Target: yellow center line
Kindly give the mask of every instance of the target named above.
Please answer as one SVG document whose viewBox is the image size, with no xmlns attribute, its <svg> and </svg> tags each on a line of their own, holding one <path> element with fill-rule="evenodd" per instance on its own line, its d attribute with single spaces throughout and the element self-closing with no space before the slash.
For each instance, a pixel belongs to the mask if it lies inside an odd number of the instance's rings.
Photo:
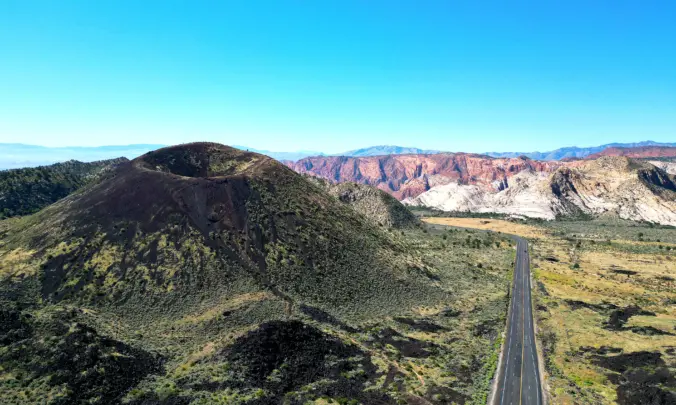
<svg viewBox="0 0 676 405">
<path fill-rule="evenodd" d="M 520 376 L 520 398 L 519 403 L 522 404 L 522 400 L 523 372 L 525 356 L 524 357 L 525 349 L 525 287 L 522 281 L 522 362 Z M 522 265 L 522 274 L 521 276 L 524 281 L 525 277 L 523 266 Z M 523 256 L 522 258 L 522 264 L 523 262 Z"/>
</svg>

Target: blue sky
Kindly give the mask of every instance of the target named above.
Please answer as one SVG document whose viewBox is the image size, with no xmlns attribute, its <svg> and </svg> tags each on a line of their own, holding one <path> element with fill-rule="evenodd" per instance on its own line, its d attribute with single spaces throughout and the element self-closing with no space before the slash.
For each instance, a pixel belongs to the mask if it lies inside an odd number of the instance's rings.
<svg viewBox="0 0 676 405">
<path fill-rule="evenodd" d="M 0 142 L 20 142 L 52 146 L 145 143 L 167 144 L 207 140 L 271 150 L 316 150 L 332 153 L 370 145 L 391 144 L 457 151 L 526 151 L 647 140 L 676 142 L 676 4 L 672 1 L 461 2 L 451 1 L 320 1 L 58 1 L 0 0 Z"/>
</svg>

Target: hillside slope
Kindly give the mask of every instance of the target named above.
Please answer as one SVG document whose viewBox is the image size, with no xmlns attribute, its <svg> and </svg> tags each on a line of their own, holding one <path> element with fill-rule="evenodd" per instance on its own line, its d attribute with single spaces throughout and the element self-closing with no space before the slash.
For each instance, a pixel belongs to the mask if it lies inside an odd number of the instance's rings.
<svg viewBox="0 0 676 405">
<path fill-rule="evenodd" d="M 669 225 L 676 225 L 676 184 L 674 178 L 663 170 L 650 164 L 621 157 L 604 157 L 593 161 L 574 162 L 549 174 L 525 171 L 513 177 L 504 190 L 494 192 L 473 186 L 453 184 L 436 187 L 414 199 L 404 200 L 407 204 L 431 207 L 447 211 L 486 212 L 521 215 L 538 218 L 553 219 L 558 216 L 597 215 L 609 215 L 631 220 L 646 221 Z"/>
<path fill-rule="evenodd" d="M 31 214 L 66 196 L 98 178 L 114 166 L 128 160 L 124 158 L 113 159 L 87 163 L 76 161 L 69 161 L 46 166 L 0 171 L 0 219 L 16 216 Z"/>
<path fill-rule="evenodd" d="M 494 235 L 455 234 L 431 235 L 417 229 L 396 232 L 374 225 L 349 205 L 269 157 L 206 142 L 160 149 L 123 164 L 102 181 L 61 200 L 34 215 L 0 222 L 0 393 L 2 403 L 197 404 L 217 403 L 266 404 L 304 404 L 324 397 L 366 403 L 447 403 L 485 395 L 488 368 L 484 368 L 504 321 L 506 302 L 504 287 L 510 265 L 510 251 L 506 240 Z M 417 371 L 404 363 L 434 371 L 425 381 Z"/>
<path fill-rule="evenodd" d="M 347 204 L 373 224 L 379 226 L 390 227 L 400 229 L 417 227 L 421 226 L 419 219 L 395 198 L 383 191 L 374 187 L 351 182 L 337 183 L 331 183 L 324 179 L 307 176 L 307 178 L 326 190 L 329 194 L 335 197 L 343 203 Z"/>
</svg>

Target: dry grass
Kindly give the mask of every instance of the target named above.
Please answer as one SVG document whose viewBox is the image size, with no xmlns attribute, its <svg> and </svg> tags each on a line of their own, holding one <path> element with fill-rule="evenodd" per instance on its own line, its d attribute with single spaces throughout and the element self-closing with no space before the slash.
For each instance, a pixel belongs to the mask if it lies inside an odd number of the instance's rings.
<svg viewBox="0 0 676 405">
<path fill-rule="evenodd" d="M 540 306 L 546 307 L 546 311 L 538 311 L 540 329 L 555 333 L 556 343 L 547 358 L 551 374 L 547 377 L 553 404 L 578 403 L 588 401 L 595 403 L 617 403 L 616 386 L 608 380 L 609 370 L 591 364 L 581 352 L 584 347 L 599 348 L 604 346 L 621 349 L 623 353 L 645 351 L 666 354 L 666 350 L 676 342 L 674 335 L 660 335 L 648 336 L 636 333 L 630 329 L 635 326 L 650 327 L 673 333 L 676 328 L 676 307 L 664 303 L 676 301 L 676 295 L 673 282 L 666 281 L 669 277 L 676 278 L 676 267 L 673 256 L 632 253 L 613 245 L 584 242 L 579 248 L 576 241 L 558 239 L 550 236 L 537 240 L 534 244 L 533 266 L 538 280 L 548 295 L 539 292 L 535 298 Z M 623 330 L 611 330 L 604 327 L 604 323 L 608 321 L 608 313 L 586 308 L 573 309 L 566 300 L 580 301 L 594 305 L 609 303 L 619 307 L 638 306 L 644 310 L 654 312 L 658 316 L 633 316 L 624 326 Z M 637 272 L 627 275 L 617 271 Z"/>
<path fill-rule="evenodd" d="M 0 255 L 0 279 L 4 279 L 12 277 L 19 277 L 31 275 L 36 272 L 36 266 L 29 265 L 28 260 L 34 255 L 35 251 L 18 248 L 6 252 Z"/>
<path fill-rule="evenodd" d="M 223 314 L 223 312 L 237 310 L 248 304 L 265 300 L 272 300 L 277 298 L 272 293 L 264 291 L 260 292 L 248 293 L 238 295 L 227 300 L 207 310 L 185 316 L 176 322 L 177 325 L 190 324 L 196 324 L 208 321 L 217 317 Z"/>
<path fill-rule="evenodd" d="M 521 224 L 503 220 L 476 218 L 461 218 L 425 217 L 421 219 L 428 223 L 432 224 L 479 229 L 512 234 L 530 238 L 543 238 L 546 234 L 546 230 L 534 226 Z"/>
</svg>

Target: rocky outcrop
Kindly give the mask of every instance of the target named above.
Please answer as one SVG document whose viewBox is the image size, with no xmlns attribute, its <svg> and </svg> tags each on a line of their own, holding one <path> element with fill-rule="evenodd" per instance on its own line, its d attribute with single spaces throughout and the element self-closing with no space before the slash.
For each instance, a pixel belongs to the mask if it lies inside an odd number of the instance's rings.
<svg viewBox="0 0 676 405">
<path fill-rule="evenodd" d="M 443 153 L 439 154 L 423 155 L 417 154 L 377 156 L 360 158 L 346 157 L 309 157 L 286 165 L 298 172 L 320 177 L 337 182 L 354 182 L 371 185 L 389 193 L 398 199 L 413 198 L 434 187 L 454 183 L 464 185 L 475 185 L 484 190 L 491 191 L 505 189 L 509 179 L 524 170 L 549 173 L 560 167 L 563 163 L 534 161 L 526 158 L 505 158 L 495 159 L 487 156 L 461 153 Z"/>
<path fill-rule="evenodd" d="M 572 162 L 549 173 L 525 170 L 510 178 L 509 187 L 500 191 L 490 190 L 473 185 L 464 185 L 457 182 L 432 188 L 416 198 L 404 200 L 406 204 L 425 206 L 447 211 L 490 212 L 519 215 L 546 219 L 582 214 L 594 216 L 604 215 L 676 226 L 676 184 L 674 176 L 651 164 L 622 157 L 603 157 L 597 160 Z"/>
<path fill-rule="evenodd" d="M 402 201 L 409 205 L 432 207 L 443 211 L 487 213 L 492 212 L 504 214 L 512 214 L 547 219 L 554 219 L 558 212 L 566 211 L 566 204 L 556 198 L 553 191 L 548 185 L 546 180 L 551 176 L 547 173 L 527 170 L 517 174 L 511 178 L 509 187 L 499 191 L 488 190 L 475 185 L 464 185 L 456 183 L 435 187 L 413 199 L 409 199 Z"/>
<path fill-rule="evenodd" d="M 653 165 L 655 165 L 654 166 L 663 170 L 667 173 L 672 175 L 676 175 L 676 158 L 674 158 L 674 161 L 664 161 L 652 160 L 648 162 Z"/>
</svg>

